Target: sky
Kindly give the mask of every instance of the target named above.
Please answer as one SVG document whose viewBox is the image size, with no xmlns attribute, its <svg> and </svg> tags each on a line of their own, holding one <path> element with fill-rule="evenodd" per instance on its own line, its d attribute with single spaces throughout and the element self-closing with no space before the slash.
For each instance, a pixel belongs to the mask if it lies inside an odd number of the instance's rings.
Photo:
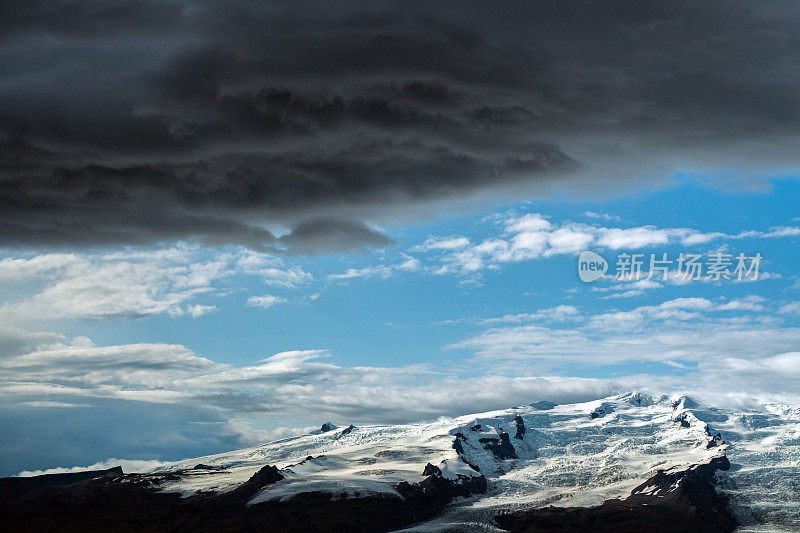
<svg viewBox="0 0 800 533">
<path fill-rule="evenodd" d="M 308 431 L 329 420 L 340 425 L 428 420 L 541 400 L 581 401 L 630 390 L 691 394 L 743 404 L 753 399 L 798 402 L 800 387 L 800 201 L 798 142 L 798 7 L 790 2 L 733 2 L 724 9 L 692 3 L 505 2 L 495 5 L 402 2 L 290 3 L 96 0 L 78 3 L 51 1 L 0 6 L 0 474 L 99 464 L 147 465 L 238 448 Z M 586 250 L 599 254 L 609 266 L 601 280 L 581 282 L 578 257 Z M 693 255 L 704 270 L 696 280 L 679 272 L 679 257 Z M 616 275 L 631 255 L 642 261 L 642 276 Z M 650 256 L 670 263 L 649 275 Z M 738 256 L 755 271 L 736 272 Z"/>
</svg>

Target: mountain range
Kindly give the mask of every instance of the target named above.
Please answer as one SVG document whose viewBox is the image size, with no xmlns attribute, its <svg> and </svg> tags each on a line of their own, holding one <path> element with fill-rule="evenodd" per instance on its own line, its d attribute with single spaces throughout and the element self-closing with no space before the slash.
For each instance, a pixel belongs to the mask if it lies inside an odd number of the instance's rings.
<svg viewBox="0 0 800 533">
<path fill-rule="evenodd" d="M 708 405 L 686 397 L 654 396 L 633 392 L 585 403 L 563 405 L 542 401 L 501 410 L 422 423 L 338 427 L 329 421 L 313 433 L 232 452 L 169 463 L 147 472 L 123 472 L 121 468 L 99 471 L 0 479 L 0 513 L 6 530 L 206 531 L 576 531 L 640 532 L 649 531 L 800 531 L 800 407 L 768 403 L 733 409 Z"/>
</svg>

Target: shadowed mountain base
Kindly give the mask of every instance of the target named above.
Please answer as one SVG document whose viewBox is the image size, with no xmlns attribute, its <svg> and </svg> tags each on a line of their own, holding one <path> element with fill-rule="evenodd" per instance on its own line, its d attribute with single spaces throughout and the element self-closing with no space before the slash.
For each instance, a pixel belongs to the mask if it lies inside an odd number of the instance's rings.
<svg viewBox="0 0 800 533">
<path fill-rule="evenodd" d="M 669 533 L 729 533 L 736 529 L 737 524 L 727 507 L 727 501 L 715 491 L 714 474 L 716 470 L 729 470 L 730 464 L 725 455 L 712 459 L 709 463 L 693 466 L 685 470 L 670 472 L 661 471 L 633 490 L 630 496 L 623 500 L 608 500 L 596 507 L 547 507 L 513 513 L 497 515 L 495 519 L 499 526 L 515 533 L 585 533 L 642 533 L 654 531 Z"/>
<path fill-rule="evenodd" d="M 487 480 L 482 476 L 449 480 L 436 471 L 419 483 L 400 483 L 396 490 L 404 497 L 367 497 L 333 500 L 331 494 L 323 492 L 302 493 L 286 501 L 271 501 L 250 505 L 246 503 L 262 488 L 284 478 L 274 466 L 265 466 L 246 482 L 231 491 L 219 494 L 199 494 L 184 498 L 175 493 L 158 492 L 155 488 L 164 479 L 181 474 L 180 472 L 154 475 L 122 474 L 121 469 L 95 472 L 96 477 L 69 483 L 73 479 L 53 475 L 36 478 L 8 478 L 0 480 L 0 531 L 117 531 L 122 532 L 185 531 L 356 532 L 386 531 L 403 527 L 432 517 L 454 498 L 485 492 Z"/>
</svg>

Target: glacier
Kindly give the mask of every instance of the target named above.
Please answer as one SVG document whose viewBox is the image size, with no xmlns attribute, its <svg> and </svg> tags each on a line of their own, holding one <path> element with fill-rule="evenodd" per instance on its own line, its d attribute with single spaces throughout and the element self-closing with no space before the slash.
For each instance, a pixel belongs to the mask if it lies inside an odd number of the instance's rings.
<svg viewBox="0 0 800 533">
<path fill-rule="evenodd" d="M 188 495 L 201 491 L 227 491 L 239 485 L 265 464 L 275 464 L 287 477 L 257 493 L 250 504 L 276 499 L 285 500 L 298 494 L 315 491 L 327 492 L 333 499 L 375 495 L 400 497 L 395 488 L 400 481 L 419 482 L 424 479 L 421 466 L 430 463 L 443 471 L 474 475 L 476 466 L 489 482 L 488 493 L 452 502 L 439 516 L 408 530 L 433 531 L 468 527 L 475 530 L 497 531 L 492 518 L 498 511 L 547 506 L 589 506 L 629 495 L 632 489 L 660 470 L 685 468 L 725 454 L 733 465 L 728 472 L 718 472 L 718 490 L 730 498 L 730 507 L 741 525 L 740 531 L 800 531 L 800 408 L 770 403 L 746 409 L 725 409 L 702 404 L 688 397 L 654 397 L 641 393 L 629 393 L 584 403 L 558 405 L 545 401 L 499 410 L 424 423 L 397 425 L 370 425 L 284 439 L 252 448 L 168 464 L 153 470 L 152 474 L 182 469 L 191 474 L 165 483 L 160 489 Z M 200 472 L 191 469 L 198 462 L 220 469 Z M 524 435 L 518 436 L 519 419 L 524 426 Z"/>
</svg>

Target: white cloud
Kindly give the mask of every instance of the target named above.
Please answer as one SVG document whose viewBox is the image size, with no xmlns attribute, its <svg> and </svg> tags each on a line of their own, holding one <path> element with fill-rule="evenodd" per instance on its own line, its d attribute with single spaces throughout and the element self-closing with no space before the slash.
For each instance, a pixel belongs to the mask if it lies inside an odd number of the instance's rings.
<svg viewBox="0 0 800 533">
<path fill-rule="evenodd" d="M 783 352 L 763 357 L 742 355 L 734 355 L 727 357 L 717 357 L 704 359 L 698 362 L 696 376 L 706 376 L 716 390 L 732 392 L 741 395 L 759 396 L 770 401 L 778 401 L 783 395 L 783 401 L 796 404 L 800 401 L 797 384 L 800 379 L 800 352 Z"/>
<path fill-rule="evenodd" d="M 161 404 L 184 405 L 227 414 L 230 421 L 313 416 L 318 421 L 393 422 L 475 411 L 545 398 L 561 401 L 590 398 L 616 389 L 606 381 L 577 378 L 486 375 L 465 379 L 457 369 L 436 369 L 427 365 L 410 365 L 399 367 L 347 367 L 323 360 L 331 358 L 326 350 L 296 350 L 275 354 L 253 365 L 237 367 L 219 364 L 199 356 L 184 346 L 156 344 L 118 346 L 70 346 L 21 354 L 3 359 L 0 365 L 0 403 L 24 408 L 27 402 L 47 400 L 52 402 L 92 404 L 95 400 Z M 254 438 L 270 438 L 273 434 L 256 432 Z M 238 439 L 248 432 L 237 430 Z"/>
<path fill-rule="evenodd" d="M 564 228 L 560 228 L 551 232 L 547 236 L 548 249 L 545 254 L 546 255 L 575 254 L 587 249 L 593 242 L 595 237 L 581 229 L 577 229 L 573 227 L 568 227 Z"/>
<path fill-rule="evenodd" d="M 705 244 L 714 240 L 726 238 L 725 234 L 717 232 L 713 232 L 711 233 L 689 233 L 682 238 L 682 244 L 688 246 L 700 245 Z"/>
<path fill-rule="evenodd" d="M 425 252 L 433 250 L 454 250 L 461 249 L 470 245 L 470 241 L 466 237 L 460 236 L 451 236 L 447 237 L 430 237 L 422 244 L 414 246 L 409 250 L 416 252 Z"/>
<path fill-rule="evenodd" d="M 271 267 L 262 269 L 257 273 L 263 277 L 265 284 L 272 286 L 286 288 L 294 288 L 305 285 L 313 280 L 313 276 L 298 267 L 287 269 L 273 268 Z"/>
<path fill-rule="evenodd" d="M 643 290 L 632 289 L 626 291 L 609 294 L 609 295 L 602 297 L 602 299 L 621 299 L 635 297 L 645 294 Z"/>
<path fill-rule="evenodd" d="M 510 233 L 528 233 L 546 231 L 550 230 L 552 228 L 552 224 L 546 219 L 544 215 L 537 213 L 531 213 L 508 220 L 506 224 L 506 231 Z"/>
<path fill-rule="evenodd" d="M 207 251 L 190 247 L 173 247 L 158 250 L 142 251 L 132 250 L 110 254 L 44 254 L 25 259 L 9 258 L 0 260 L 0 288 L 14 289 L 24 281 L 26 294 L 15 300 L 10 299 L 0 304 L 0 319 L 19 321 L 60 318 L 87 318 L 91 319 L 132 318 L 160 314 L 199 317 L 218 310 L 217 306 L 197 300 L 219 292 L 227 280 L 237 274 L 260 276 L 266 285 L 290 289 L 304 286 L 313 281 L 313 276 L 299 267 L 285 267 L 281 259 L 265 254 L 248 251 L 232 253 L 217 253 L 209 259 Z M 409 270 L 416 266 L 409 256 L 402 268 Z"/>
<path fill-rule="evenodd" d="M 195 305 L 187 305 L 187 313 L 194 318 L 197 318 L 202 316 L 219 310 L 216 305 L 211 305 L 193 304 Z"/>
<path fill-rule="evenodd" d="M 224 429 L 232 433 L 237 435 L 239 441 L 246 446 L 256 446 L 267 442 L 301 435 L 305 435 L 319 429 L 319 426 L 289 427 L 285 426 L 281 426 L 270 429 L 259 429 L 255 428 L 243 418 L 230 420 L 224 424 Z M 252 424 L 258 424 L 255 420 Z"/>
<path fill-rule="evenodd" d="M 800 228 L 796 227 L 781 226 L 772 228 L 768 231 L 745 231 L 730 237 L 735 239 L 746 238 L 779 238 L 800 236 Z"/>
<path fill-rule="evenodd" d="M 681 298 L 665 301 L 656 308 L 661 309 L 684 309 L 699 310 L 711 308 L 712 304 L 708 299 L 693 297 L 691 298 Z M 648 308 L 639 308 L 642 309 L 650 309 Z"/>
<path fill-rule="evenodd" d="M 727 357 L 736 354 L 746 358 L 764 357 L 791 350 L 800 339 L 800 329 L 789 327 L 776 327 L 774 316 L 757 314 L 764 310 L 763 298 L 753 295 L 745 298 L 716 302 L 703 298 L 681 298 L 665 301 L 658 305 L 635 307 L 629 310 L 614 310 L 589 316 L 568 328 L 531 324 L 490 329 L 453 344 L 449 347 L 472 350 L 478 359 L 492 365 L 504 361 L 516 367 L 524 363 L 534 365 L 545 363 L 550 366 L 573 362 L 602 365 L 630 361 L 699 361 L 711 357 Z M 717 313 L 733 310 L 746 313 L 735 317 Z M 575 315 L 581 316 L 576 308 Z"/>
<path fill-rule="evenodd" d="M 736 354 L 743 358 L 756 358 L 770 355 L 791 349 L 800 341 L 800 331 L 794 328 L 776 329 L 752 324 L 744 326 L 723 322 L 695 324 L 689 321 L 696 318 L 687 316 L 683 324 L 678 324 L 680 317 L 673 318 L 671 327 L 661 330 L 647 327 L 648 322 L 639 315 L 617 313 L 595 319 L 587 326 L 576 329 L 557 329 L 531 325 L 492 329 L 454 344 L 451 347 L 473 350 L 476 355 L 475 362 L 496 367 L 516 368 L 521 371 L 524 366 L 548 368 L 575 362 L 599 366 L 630 361 L 702 361 Z"/>
<path fill-rule="evenodd" d="M 504 316 L 479 320 L 478 322 L 483 324 L 506 323 L 519 323 L 539 321 L 548 321 L 561 322 L 569 320 L 577 320 L 581 318 L 577 307 L 570 305 L 561 305 L 553 307 L 539 310 L 532 313 L 510 314 Z"/>
<path fill-rule="evenodd" d="M 717 309 L 723 311 L 762 311 L 765 309 L 763 302 L 768 301 L 764 298 L 757 295 L 751 295 L 738 299 L 734 299 L 718 306 Z"/>
<path fill-rule="evenodd" d="M 64 346 L 69 343 L 76 344 L 91 344 L 88 339 L 81 337 L 74 339 L 69 339 L 66 335 L 50 332 L 32 332 L 7 324 L 0 323 L 0 358 L 11 355 L 16 355 L 40 349 L 55 348 Z"/>
<path fill-rule="evenodd" d="M 683 237 L 690 230 L 680 229 L 660 229 L 650 226 L 639 227 L 626 229 L 614 228 L 600 228 L 597 244 L 601 247 L 614 250 L 623 249 L 635 249 L 657 245 L 667 245 L 669 242 L 677 237 Z"/>
<path fill-rule="evenodd" d="M 180 304 L 214 290 L 213 283 L 232 274 L 226 258 L 205 261 L 189 250 L 175 248 L 148 252 L 137 252 L 102 255 L 46 254 L 27 259 L 6 259 L 0 262 L 0 283 L 25 280 L 35 281 L 41 277 L 46 277 L 46 283 L 38 288 L 32 296 L 17 301 L 5 302 L 0 307 L 0 315 L 15 319 L 135 317 L 164 313 L 179 315 L 185 313 Z"/>
<path fill-rule="evenodd" d="M 48 409 L 55 408 L 69 408 L 86 407 L 90 407 L 90 404 L 80 403 L 75 403 L 65 402 L 46 400 L 34 400 L 32 401 L 25 401 L 18 404 L 27 407 L 35 407 Z"/>
<path fill-rule="evenodd" d="M 403 261 L 395 266 L 394 268 L 398 270 L 405 271 L 417 271 L 421 270 L 422 266 L 420 261 L 414 257 L 403 254 Z"/>
<path fill-rule="evenodd" d="M 242 251 L 236 259 L 235 264 L 239 271 L 245 273 L 262 277 L 266 285 L 290 289 L 304 286 L 314 280 L 313 276 L 299 267 L 285 268 L 282 259 L 267 254 L 250 251 Z"/>
<path fill-rule="evenodd" d="M 503 264 L 554 256 L 575 254 L 588 249 L 629 250 L 675 245 L 693 246 L 702 245 L 717 240 L 747 238 L 768 238 L 791 237 L 800 235 L 800 228 L 783 227 L 774 228 L 767 232 L 749 231 L 734 235 L 717 232 L 704 233 L 690 228 L 659 228 L 651 225 L 627 228 L 616 228 L 565 221 L 559 224 L 552 222 L 540 213 L 530 213 L 520 216 L 512 213 L 502 224 L 503 229 L 501 233 L 474 244 L 463 237 L 430 237 L 423 244 L 410 248 L 414 251 L 437 249 L 446 252 L 436 258 L 441 264 L 430 270 L 436 274 L 460 273 L 473 276 L 486 269 L 496 269 Z M 587 212 L 583 214 L 591 218 L 609 220 L 596 213 Z M 767 279 L 771 274 L 760 273 L 759 279 Z M 627 291 L 638 289 L 630 287 Z M 680 279 L 672 282 L 681 283 Z"/>
<path fill-rule="evenodd" d="M 621 279 L 613 278 L 605 278 L 609 281 L 619 282 L 608 287 L 601 286 L 593 287 L 592 292 L 608 292 L 613 291 L 636 290 L 642 291 L 661 288 L 664 286 L 660 283 L 649 279 L 629 279 L 625 278 Z"/>
<path fill-rule="evenodd" d="M 285 303 L 287 300 L 282 297 L 271 295 L 265 295 L 261 296 L 253 296 L 249 297 L 247 301 L 247 305 L 253 307 L 268 308 L 281 303 Z"/>
<path fill-rule="evenodd" d="M 783 314 L 791 314 L 800 315 L 800 302 L 791 302 L 780 307 L 779 312 Z"/>
<path fill-rule="evenodd" d="M 594 219 L 599 219 L 607 221 L 619 221 L 622 219 L 617 215 L 610 215 L 610 214 L 594 212 L 590 211 L 585 211 L 587 212 L 582 213 L 583 216 Z"/>
<path fill-rule="evenodd" d="M 646 294 L 646 290 L 658 289 L 664 287 L 661 283 L 648 279 L 622 279 L 608 278 L 619 283 L 606 287 L 602 286 L 593 287 L 591 292 L 611 292 L 613 293 L 600 298 L 602 299 L 619 299 L 630 298 Z"/>
<path fill-rule="evenodd" d="M 12 258 L 5 258 L 0 261 L 0 281 L 19 281 L 46 275 L 56 271 L 62 270 L 81 262 L 81 258 L 74 254 L 60 254 L 53 253 L 36 256 L 30 259 Z"/>
<path fill-rule="evenodd" d="M 360 268 L 348 268 L 344 273 L 327 275 L 327 280 L 334 281 L 349 280 L 359 278 L 370 278 L 374 277 L 383 278 L 389 278 L 393 272 L 392 268 L 382 265 L 377 265 Z"/>
<path fill-rule="evenodd" d="M 141 386 L 152 388 L 167 386 L 178 377 L 225 368 L 209 360 L 198 356 L 184 346 L 170 344 L 143 343 L 117 346 L 72 345 L 52 346 L 0 360 L 0 374 L 3 380 L 15 383 L 41 383 L 44 379 L 48 384 L 70 388 L 63 393 L 72 393 L 88 384 L 92 385 Z"/>
<path fill-rule="evenodd" d="M 492 240 L 486 241 L 475 247 L 475 251 L 480 253 L 485 252 L 489 252 L 490 258 L 494 261 L 518 261 L 540 257 L 544 253 L 547 248 L 548 240 L 548 234 L 541 232 L 522 232 L 513 236 L 510 241 L 510 248 L 504 248 L 501 244 L 505 244 L 505 241 Z"/>
<path fill-rule="evenodd" d="M 344 273 L 330 274 L 325 278 L 329 281 L 345 281 L 360 278 L 373 278 L 386 279 L 391 277 L 398 272 L 415 272 L 423 270 L 422 263 L 416 258 L 405 253 L 401 253 L 402 260 L 398 263 L 389 266 L 382 264 L 358 268 L 349 267 Z"/>
</svg>

